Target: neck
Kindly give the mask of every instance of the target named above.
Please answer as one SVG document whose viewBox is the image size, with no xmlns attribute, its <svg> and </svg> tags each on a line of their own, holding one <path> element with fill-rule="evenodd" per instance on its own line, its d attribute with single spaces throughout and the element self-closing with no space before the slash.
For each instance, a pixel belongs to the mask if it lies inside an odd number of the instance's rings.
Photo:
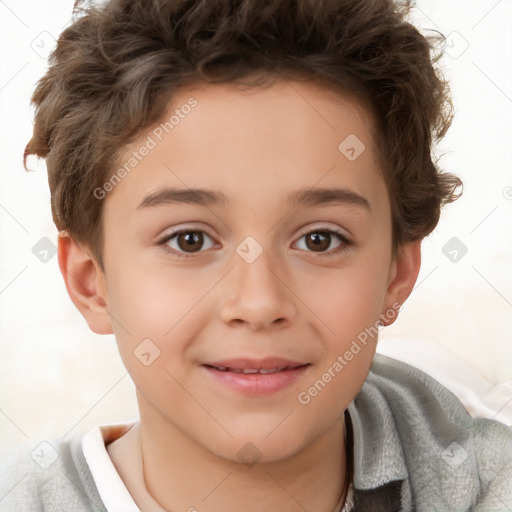
<svg viewBox="0 0 512 512">
<path fill-rule="evenodd" d="M 282 460 L 247 465 L 218 456 L 199 444 L 184 432 L 163 418 L 147 404 L 141 404 L 141 421 L 137 439 L 142 452 L 144 479 L 148 493 L 166 510 L 175 510 L 220 512 L 227 510 L 234 512 L 253 512 L 265 510 L 297 511 L 312 510 L 319 512 L 334 512 L 341 496 L 345 497 L 346 456 L 344 438 L 345 423 L 343 415 L 329 429 L 299 452 Z"/>
</svg>

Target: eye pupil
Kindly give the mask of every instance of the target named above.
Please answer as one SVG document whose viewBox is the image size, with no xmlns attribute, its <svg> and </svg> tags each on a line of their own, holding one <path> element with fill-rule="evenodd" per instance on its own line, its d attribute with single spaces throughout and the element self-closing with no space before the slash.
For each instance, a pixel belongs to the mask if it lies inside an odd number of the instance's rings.
<svg viewBox="0 0 512 512">
<path fill-rule="evenodd" d="M 185 247 L 191 249 L 195 245 L 200 246 L 197 248 L 200 248 L 202 244 L 202 234 L 199 232 L 190 231 L 179 234 L 178 239 L 178 244 L 182 250 L 183 248 L 180 242 L 184 240 L 185 242 Z"/>
<path fill-rule="evenodd" d="M 320 248 L 321 249 L 327 249 L 330 244 L 330 234 L 322 231 L 323 232 L 318 232 L 312 233 L 306 236 L 306 240 L 312 240 L 313 244 L 310 248 L 309 243 L 307 243 L 309 249 L 312 247 L 316 249 Z"/>
</svg>

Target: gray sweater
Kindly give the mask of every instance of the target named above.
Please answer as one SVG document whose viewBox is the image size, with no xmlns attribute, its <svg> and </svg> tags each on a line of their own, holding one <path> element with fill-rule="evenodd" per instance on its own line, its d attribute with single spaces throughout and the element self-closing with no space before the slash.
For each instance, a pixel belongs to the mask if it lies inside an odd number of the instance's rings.
<svg viewBox="0 0 512 512">
<path fill-rule="evenodd" d="M 512 511 L 512 428 L 493 420 L 471 418 L 457 398 L 435 380 L 416 368 L 380 354 L 376 354 L 369 374 L 361 390 L 347 410 L 353 438 L 354 494 L 354 511 L 366 512 L 403 511 L 427 512 Z M 80 437 L 66 441 L 51 443 L 59 454 L 58 460 L 44 470 L 31 459 L 31 448 L 3 450 L 1 461 L 0 512 L 65 512 L 106 511 L 83 454 Z"/>
</svg>

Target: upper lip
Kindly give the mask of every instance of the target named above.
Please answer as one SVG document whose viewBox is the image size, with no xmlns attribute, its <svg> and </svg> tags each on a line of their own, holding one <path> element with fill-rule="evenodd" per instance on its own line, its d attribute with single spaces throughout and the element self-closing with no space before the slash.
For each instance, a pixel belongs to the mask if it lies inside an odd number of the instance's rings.
<svg viewBox="0 0 512 512">
<path fill-rule="evenodd" d="M 309 363 L 303 363 L 287 359 L 276 357 L 270 357 L 262 359 L 242 358 L 221 360 L 204 363 L 204 365 L 218 367 L 224 367 L 243 370 L 244 369 L 272 369 L 290 367 L 294 368 Z"/>
</svg>

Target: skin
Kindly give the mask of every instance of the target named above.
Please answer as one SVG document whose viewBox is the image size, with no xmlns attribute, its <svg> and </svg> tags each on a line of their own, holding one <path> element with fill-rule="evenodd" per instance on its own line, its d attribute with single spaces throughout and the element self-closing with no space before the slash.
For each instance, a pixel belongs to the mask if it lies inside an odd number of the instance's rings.
<svg viewBox="0 0 512 512">
<path fill-rule="evenodd" d="M 396 258 L 392 256 L 391 208 L 372 137 L 372 120 L 366 109 L 353 99 L 336 94 L 315 83 L 278 80 L 269 88 L 243 91 L 232 84 L 214 84 L 176 92 L 163 120 L 193 96 L 199 104 L 104 199 L 104 273 L 88 250 L 63 232 L 59 239 L 59 264 L 71 298 L 95 333 L 114 333 L 121 356 L 135 383 L 140 411 L 140 433 L 146 485 L 153 498 L 166 510 L 249 511 L 276 510 L 331 512 L 341 495 L 345 471 L 344 410 L 359 391 L 369 371 L 377 343 L 376 335 L 308 404 L 301 404 L 297 397 L 325 373 L 359 335 L 409 296 L 420 269 L 420 241 L 403 245 Z M 259 358 L 277 356 L 311 364 L 306 372 L 291 385 L 271 395 L 251 398 L 221 384 L 202 368 L 201 363 L 239 356 Z M 163 186 L 217 190 L 229 196 L 229 207 L 170 204 L 137 210 L 145 196 Z M 284 203 L 287 194 L 301 188 L 344 187 L 366 198 L 371 209 L 348 203 L 293 208 Z M 186 228 L 204 233 L 204 240 L 192 251 L 176 237 L 166 247 L 193 256 L 186 258 L 166 251 L 158 242 L 174 228 Z M 134 356 L 134 350 L 148 337 L 159 348 L 161 354 L 147 367 Z M 337 147 L 349 134 L 355 134 L 367 148 L 352 162 Z M 255 239 L 263 252 L 250 264 L 235 251 L 248 235 Z M 351 241 L 347 245 L 332 234 L 320 249 L 311 242 L 311 233 L 318 230 L 337 229 Z M 262 459 L 250 467 L 241 463 L 236 453 L 249 442 L 256 446 Z M 126 149 L 125 161 L 153 131 L 149 130 Z"/>
</svg>

